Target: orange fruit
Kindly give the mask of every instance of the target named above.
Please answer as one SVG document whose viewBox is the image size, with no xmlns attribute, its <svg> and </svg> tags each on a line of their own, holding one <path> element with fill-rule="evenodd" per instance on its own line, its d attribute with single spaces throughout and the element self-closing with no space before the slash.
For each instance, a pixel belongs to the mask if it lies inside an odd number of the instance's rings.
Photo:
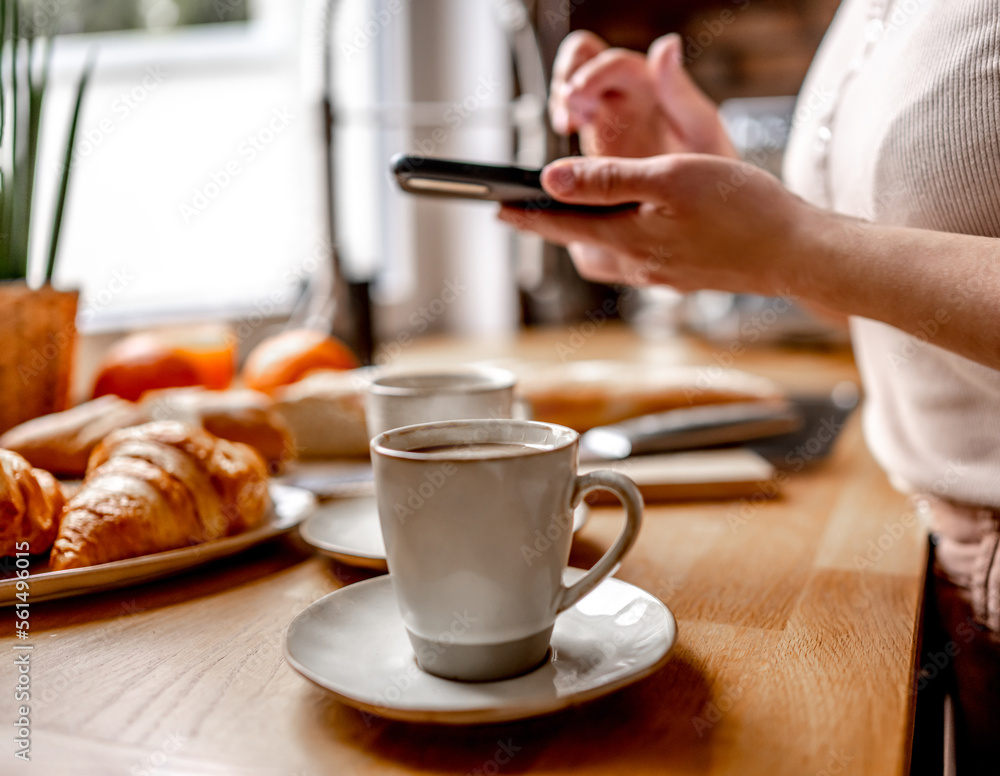
<svg viewBox="0 0 1000 776">
<path fill-rule="evenodd" d="M 93 399 L 110 393 L 131 401 L 137 401 L 146 390 L 197 385 L 201 384 L 201 375 L 195 363 L 169 343 L 151 334 L 143 333 L 128 336 L 117 342 L 106 352 L 99 365 L 93 393 Z"/>
<path fill-rule="evenodd" d="M 224 326 L 209 325 L 165 329 L 157 333 L 161 338 L 174 344 L 174 348 L 177 353 L 189 360 L 199 373 L 199 383 L 210 390 L 224 390 L 230 386 L 236 372 L 234 339 Z"/>
<path fill-rule="evenodd" d="M 344 343 L 333 337 L 314 330 L 297 329 L 281 333 L 265 339 L 256 346 L 246 360 L 242 373 L 245 385 L 249 388 L 268 393 L 281 386 L 293 383 L 305 376 L 308 372 L 319 369 L 347 370 L 360 366 L 358 359 Z"/>
</svg>

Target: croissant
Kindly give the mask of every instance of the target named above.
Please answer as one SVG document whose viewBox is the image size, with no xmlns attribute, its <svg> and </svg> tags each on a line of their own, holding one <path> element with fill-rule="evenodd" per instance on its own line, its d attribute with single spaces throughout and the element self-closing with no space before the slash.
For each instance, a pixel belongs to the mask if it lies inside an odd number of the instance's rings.
<svg viewBox="0 0 1000 776">
<path fill-rule="evenodd" d="M 17 544 L 27 542 L 30 554 L 45 553 L 53 545 L 59 526 L 59 518 L 64 505 L 64 498 L 57 481 L 49 472 L 34 468 L 20 455 L 12 451 L 0 449 L 0 556 L 12 556 L 18 549 Z"/>
<path fill-rule="evenodd" d="M 89 566 L 203 543 L 245 531 L 261 523 L 270 506 L 267 484 L 267 466 L 260 454 L 250 446 L 221 439 L 196 426 L 175 421 L 157 421 L 116 431 L 106 437 L 92 453 L 82 488 L 68 501 L 49 564 L 54 571 Z"/>
</svg>

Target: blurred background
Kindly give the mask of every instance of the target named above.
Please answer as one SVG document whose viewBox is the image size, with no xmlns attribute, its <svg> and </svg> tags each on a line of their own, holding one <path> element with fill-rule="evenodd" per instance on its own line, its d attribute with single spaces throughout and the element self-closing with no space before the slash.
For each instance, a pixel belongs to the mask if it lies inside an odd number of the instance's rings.
<svg viewBox="0 0 1000 776">
<path fill-rule="evenodd" d="M 37 183 L 41 230 L 59 178 L 59 155 L 79 68 L 92 51 L 99 56 L 80 122 L 56 285 L 81 290 L 80 327 L 89 342 L 103 343 L 137 327 L 226 321 L 247 346 L 289 321 L 332 330 L 368 350 L 369 361 L 388 363 L 415 338 L 435 333 L 504 337 L 522 326 L 574 323 L 622 292 L 579 279 L 563 251 L 497 225 L 492 205 L 417 199 L 398 192 L 388 174 L 388 158 L 397 151 L 538 166 L 575 148 L 547 130 L 544 93 L 557 44 L 571 29 L 590 28 L 614 44 L 643 50 L 658 36 L 674 30 L 684 36 L 687 67 L 708 94 L 721 103 L 735 141 L 748 160 L 777 172 L 794 113 L 794 96 L 838 3 L 834 0 L 669 0 L 625 3 L 607 0 L 29 0 L 21 20 L 22 34 L 58 32 Z M 668 289 L 651 289 L 610 307 L 649 337 L 666 337 L 682 327 L 721 339 L 740 337 L 741 321 L 773 307 L 773 301 L 706 292 L 683 299 Z M 817 345 L 841 341 L 840 334 L 781 303 L 781 323 L 768 327 L 768 339 Z"/>
</svg>

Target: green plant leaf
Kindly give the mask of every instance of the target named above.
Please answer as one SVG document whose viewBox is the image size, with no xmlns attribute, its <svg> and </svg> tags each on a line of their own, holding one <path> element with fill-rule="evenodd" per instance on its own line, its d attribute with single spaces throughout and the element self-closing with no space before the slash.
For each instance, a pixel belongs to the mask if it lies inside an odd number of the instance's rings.
<svg viewBox="0 0 1000 776">
<path fill-rule="evenodd" d="M 46 267 L 45 278 L 46 283 L 50 283 L 54 274 L 58 245 L 73 161 L 72 158 L 80 113 L 85 91 L 96 62 L 96 55 L 91 54 L 88 59 L 77 86 L 76 98 L 67 140 L 64 152 L 64 159 L 60 184 L 53 221 L 49 254 Z"/>
<path fill-rule="evenodd" d="M 6 48 L 7 34 L 7 0 L 0 0 L 0 147 L 2 147 L 4 133 L 6 113 L 6 104 L 5 89 L 2 83 L 2 77 L 4 54 Z"/>
<path fill-rule="evenodd" d="M 27 157 L 24 172 L 26 180 L 25 187 L 28 193 L 24 206 L 23 219 L 26 243 L 25 248 L 26 258 L 30 259 L 31 223 L 34 210 L 34 192 L 35 180 L 38 163 L 38 149 L 41 131 L 41 118 L 45 91 L 47 84 L 53 48 L 51 38 L 40 44 L 32 38 L 27 43 L 29 49 L 28 68 L 27 74 L 29 103 Z M 36 79 L 34 74 L 33 59 L 31 53 L 37 44 L 44 46 L 41 75 Z"/>
<path fill-rule="evenodd" d="M 4 173 L 5 153 L 5 148 L 3 144 L 6 121 L 6 84 L 4 77 L 5 56 L 7 48 L 7 27 L 8 15 L 7 0 L 0 0 L 0 279 L 8 279 L 12 272 L 9 262 L 9 245 L 8 234 L 4 228 L 6 221 L 5 216 L 8 194 Z"/>
<path fill-rule="evenodd" d="M 26 193 L 22 176 L 25 153 L 23 133 L 19 131 L 20 118 L 18 109 L 19 103 L 20 80 L 18 71 L 20 66 L 19 7 L 18 0 L 9 0 L 10 42 L 10 169 L 7 183 L 10 195 L 4 210 L 4 222 L 2 226 L 2 234 L 6 237 L 8 254 L 7 263 L 11 276 L 22 278 L 26 276 L 27 262 L 27 237 L 20 225 L 21 206 L 30 192 Z"/>
</svg>

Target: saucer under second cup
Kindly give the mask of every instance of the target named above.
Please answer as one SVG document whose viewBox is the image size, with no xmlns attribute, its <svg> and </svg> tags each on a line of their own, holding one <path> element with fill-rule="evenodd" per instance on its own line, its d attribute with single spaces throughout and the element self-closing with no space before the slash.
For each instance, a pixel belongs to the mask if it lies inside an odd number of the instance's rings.
<svg viewBox="0 0 1000 776">
<path fill-rule="evenodd" d="M 386 551 L 378 516 L 377 504 L 374 496 L 333 500 L 319 505 L 314 512 L 299 528 L 304 541 L 325 555 L 346 564 L 379 571 L 387 571 Z M 586 524 L 591 511 L 585 501 L 574 510 L 573 531 L 577 532 Z"/>
</svg>

